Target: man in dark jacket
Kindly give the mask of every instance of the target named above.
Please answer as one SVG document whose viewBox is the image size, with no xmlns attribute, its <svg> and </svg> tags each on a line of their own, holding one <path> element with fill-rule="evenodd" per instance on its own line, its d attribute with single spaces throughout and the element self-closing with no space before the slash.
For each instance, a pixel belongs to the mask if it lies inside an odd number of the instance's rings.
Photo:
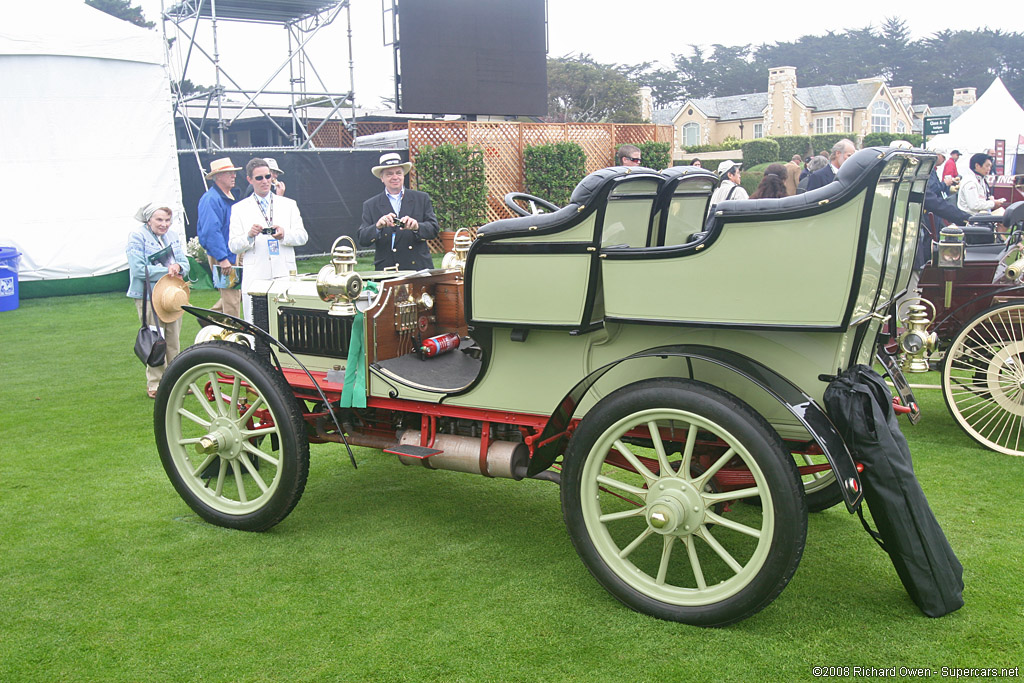
<svg viewBox="0 0 1024 683">
<path fill-rule="evenodd" d="M 835 144 L 830 152 L 830 164 L 808 176 L 807 190 L 808 192 L 831 183 L 835 178 L 841 165 L 851 156 L 855 153 L 856 148 L 853 142 L 848 139 L 842 139 Z"/>
<path fill-rule="evenodd" d="M 439 227 L 432 206 L 431 198 L 427 193 L 405 188 L 404 183 L 405 176 L 413 165 L 409 162 L 402 162 L 398 153 L 387 153 L 380 156 L 379 165 L 372 168 L 372 173 L 381 180 L 385 187 L 385 191 L 366 200 L 363 205 L 361 223 L 358 233 L 358 242 L 361 247 L 375 246 L 374 267 L 379 270 L 397 265 L 400 270 L 419 270 L 432 268 L 433 264 L 426 240 L 437 238 Z"/>
<path fill-rule="evenodd" d="M 929 176 L 926 186 L 924 202 L 924 209 L 943 219 L 948 223 L 962 225 L 970 218 L 970 214 L 960 209 L 948 200 L 948 186 L 955 180 L 950 176 L 940 177 L 944 172 L 945 157 L 943 152 L 936 150 L 938 158 L 933 171 Z"/>
</svg>

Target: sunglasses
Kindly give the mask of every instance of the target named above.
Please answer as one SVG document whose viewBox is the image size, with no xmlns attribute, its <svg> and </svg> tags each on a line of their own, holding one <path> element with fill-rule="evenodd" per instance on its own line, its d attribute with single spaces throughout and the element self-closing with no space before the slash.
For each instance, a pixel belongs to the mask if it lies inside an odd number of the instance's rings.
<svg viewBox="0 0 1024 683">
<path fill-rule="evenodd" d="M 623 157 L 624 161 L 625 160 L 631 161 L 635 163 L 640 163 L 642 158 L 638 157 Z"/>
<path fill-rule="evenodd" d="M 252 177 L 255 181 L 272 180 L 272 175 L 268 174 L 269 175 L 257 176 Z"/>
</svg>

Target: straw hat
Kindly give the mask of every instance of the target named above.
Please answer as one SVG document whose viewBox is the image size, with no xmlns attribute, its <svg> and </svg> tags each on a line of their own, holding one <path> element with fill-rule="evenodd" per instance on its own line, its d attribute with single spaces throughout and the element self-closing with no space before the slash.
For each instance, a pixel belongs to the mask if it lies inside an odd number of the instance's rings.
<svg viewBox="0 0 1024 683">
<path fill-rule="evenodd" d="M 263 157 L 263 158 L 270 170 L 279 175 L 283 175 L 284 173 L 280 168 L 278 164 L 274 158 L 268 157 Z"/>
<path fill-rule="evenodd" d="M 379 165 L 372 168 L 371 171 L 376 178 L 380 178 L 383 171 L 388 168 L 399 166 L 402 168 L 404 174 L 408 174 L 412 166 L 412 162 L 402 162 L 401 157 L 398 153 L 384 153 L 379 160 Z"/>
<path fill-rule="evenodd" d="M 212 179 L 214 175 L 224 172 L 236 172 L 243 169 L 234 166 L 229 157 L 224 157 L 226 158 L 217 159 L 211 162 L 210 166 L 210 170 L 205 177 L 208 180 Z"/>
<path fill-rule="evenodd" d="M 190 290 L 189 284 L 183 279 L 166 274 L 153 286 L 152 297 L 153 307 L 158 317 L 165 323 L 171 323 L 180 319 L 183 314 L 183 306 L 189 304 Z"/>
</svg>

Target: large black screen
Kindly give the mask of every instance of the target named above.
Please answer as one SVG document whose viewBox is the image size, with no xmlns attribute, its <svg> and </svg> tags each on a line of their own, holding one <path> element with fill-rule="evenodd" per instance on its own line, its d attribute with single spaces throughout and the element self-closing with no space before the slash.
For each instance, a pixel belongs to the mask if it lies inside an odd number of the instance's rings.
<svg viewBox="0 0 1024 683">
<path fill-rule="evenodd" d="M 398 0 L 400 74 L 400 112 L 422 114 L 547 115 L 545 0 Z"/>
</svg>

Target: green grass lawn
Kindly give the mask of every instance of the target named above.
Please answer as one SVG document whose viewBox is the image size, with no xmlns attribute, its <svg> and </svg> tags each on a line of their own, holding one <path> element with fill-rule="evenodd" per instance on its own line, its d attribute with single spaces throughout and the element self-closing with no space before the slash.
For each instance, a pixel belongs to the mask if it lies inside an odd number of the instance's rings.
<svg viewBox="0 0 1024 683">
<path fill-rule="evenodd" d="M 130 350 L 138 325 L 133 304 L 120 293 L 23 301 L 20 310 L 0 313 L 0 681 L 109 680 L 137 681 L 492 680 L 550 681 L 811 680 L 812 666 L 1009 667 L 1024 665 L 1024 538 L 1021 512 L 1024 460 L 982 450 L 957 429 L 936 390 L 917 392 L 925 414 L 919 426 L 905 426 L 923 487 L 965 569 L 965 608 L 942 619 L 925 618 L 908 598 L 888 558 L 842 507 L 811 516 L 805 556 L 792 582 L 776 601 L 760 614 L 726 629 L 708 630 L 655 620 L 622 607 L 593 580 L 572 549 L 561 518 L 557 486 L 545 481 L 518 482 L 408 467 L 374 451 L 356 448 L 359 469 L 353 470 L 341 445 L 314 445 L 305 496 L 286 521 L 264 534 L 230 531 L 201 522 L 174 492 L 157 458 L 143 369 Z M 181 342 L 189 345 L 199 327 L 186 316 Z M 193 304 L 211 306 L 216 292 L 194 292 Z"/>
</svg>

